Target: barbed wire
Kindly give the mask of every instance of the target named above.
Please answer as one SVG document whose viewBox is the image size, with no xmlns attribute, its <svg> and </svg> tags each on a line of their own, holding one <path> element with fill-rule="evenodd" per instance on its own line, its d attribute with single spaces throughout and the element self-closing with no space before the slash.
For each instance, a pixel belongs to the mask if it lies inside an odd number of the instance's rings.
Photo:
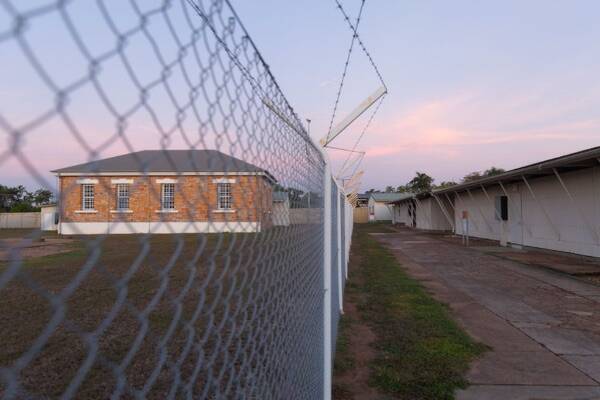
<svg viewBox="0 0 600 400">
<path fill-rule="evenodd" d="M 356 35 L 356 39 L 358 42 L 362 50 L 365 54 L 377 75 L 381 83 L 387 91 L 387 86 L 384 81 L 379 69 L 375 63 L 373 58 L 367 49 L 359 35 L 357 29 L 358 27 L 353 25 L 348 15 L 339 0 L 335 0 L 336 4 L 337 4 L 339 9 L 343 15 L 345 20 L 349 26 L 354 35 Z"/>
<path fill-rule="evenodd" d="M 326 143 L 328 142 L 336 115 L 339 102 L 343 88 L 345 79 L 348 69 L 350 60 L 355 43 L 358 36 L 355 30 L 352 36 L 352 38 L 347 54 L 340 82 L 336 96 L 336 98 L 328 130 Z M 365 3 L 366 0 L 362 0 L 361 3 L 356 22 L 356 29 L 358 29 L 360 22 Z M 340 3 L 337 7 L 341 8 Z"/>
</svg>

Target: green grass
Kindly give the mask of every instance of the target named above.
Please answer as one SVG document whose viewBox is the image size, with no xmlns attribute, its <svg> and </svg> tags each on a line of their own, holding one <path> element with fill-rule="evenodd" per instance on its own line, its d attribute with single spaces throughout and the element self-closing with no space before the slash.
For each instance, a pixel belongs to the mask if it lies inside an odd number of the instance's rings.
<svg viewBox="0 0 600 400">
<path fill-rule="evenodd" d="M 357 298 L 362 299 L 358 305 L 360 315 L 373 330 L 378 338 L 374 344 L 377 354 L 372 366 L 371 385 L 386 393 L 402 398 L 419 399 L 452 399 L 455 389 L 466 387 L 467 383 L 464 377 L 470 362 L 483 352 L 486 347 L 473 341 L 452 319 L 446 306 L 433 299 L 418 282 L 407 275 L 390 252 L 374 240 L 367 232 L 385 232 L 391 228 L 376 224 L 356 225 L 353 245 L 359 249 L 359 265 L 353 268 L 353 273 L 360 276 L 352 279 L 348 289 L 349 295 L 353 292 L 359 294 Z"/>
<path fill-rule="evenodd" d="M 352 322 L 350 317 L 343 317 L 340 321 L 338 327 L 338 335 L 336 339 L 336 353 L 334 365 L 334 374 L 342 374 L 350 370 L 354 367 L 355 363 L 350 350 L 350 336 L 352 333 Z"/>
</svg>

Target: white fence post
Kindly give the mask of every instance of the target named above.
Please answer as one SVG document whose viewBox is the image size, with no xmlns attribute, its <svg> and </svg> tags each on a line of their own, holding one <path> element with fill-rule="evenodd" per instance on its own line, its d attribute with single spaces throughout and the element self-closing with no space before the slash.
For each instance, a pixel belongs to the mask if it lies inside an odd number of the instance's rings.
<svg viewBox="0 0 600 400">
<path fill-rule="evenodd" d="M 323 400 L 331 400 L 332 392 L 332 343 L 331 296 L 331 248 L 332 232 L 331 228 L 332 222 L 332 211 L 331 194 L 332 190 L 331 183 L 331 169 L 329 163 L 326 162 L 324 174 L 324 197 L 323 201 L 324 213 L 324 241 L 323 286 L 324 302 L 323 311 L 324 355 Z"/>
<path fill-rule="evenodd" d="M 343 266 L 342 263 L 342 244 L 341 242 L 342 238 L 341 231 L 342 227 L 341 212 L 342 201 L 340 200 L 343 195 L 340 189 L 339 184 L 337 187 L 337 194 L 336 198 L 337 208 L 337 256 L 338 288 L 339 307 L 340 313 L 343 313 L 343 283 L 342 270 Z"/>
</svg>

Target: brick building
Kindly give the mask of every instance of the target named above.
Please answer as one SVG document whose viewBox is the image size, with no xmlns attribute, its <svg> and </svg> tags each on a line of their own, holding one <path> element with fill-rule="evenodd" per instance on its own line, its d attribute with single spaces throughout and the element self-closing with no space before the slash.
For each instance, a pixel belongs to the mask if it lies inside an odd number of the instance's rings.
<svg viewBox="0 0 600 400">
<path fill-rule="evenodd" d="M 64 168 L 53 171 L 59 179 L 59 203 L 60 215 L 58 229 L 60 234 L 148 233 L 247 232 L 256 232 L 271 225 L 272 213 L 272 190 L 275 180 L 266 170 L 215 150 L 151 150 L 132 153 Z"/>
</svg>

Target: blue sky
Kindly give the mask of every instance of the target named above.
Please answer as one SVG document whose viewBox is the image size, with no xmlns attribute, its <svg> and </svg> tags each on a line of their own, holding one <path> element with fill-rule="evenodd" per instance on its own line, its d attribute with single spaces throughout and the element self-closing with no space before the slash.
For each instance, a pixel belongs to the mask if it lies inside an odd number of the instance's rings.
<svg viewBox="0 0 600 400">
<path fill-rule="evenodd" d="M 440 181 L 460 178 L 470 171 L 485 169 L 492 165 L 511 168 L 600 144 L 600 79 L 597 74 L 600 66 L 600 27 L 597 22 L 600 6 L 597 1 L 398 1 L 367 1 L 359 33 L 378 64 L 390 91 L 376 121 L 362 145 L 367 153 L 363 188 L 403 184 L 418 170 L 428 172 Z M 349 39 L 348 32 L 332 0 L 293 2 L 271 1 L 235 2 L 284 89 L 302 115 L 312 118 L 314 131 L 325 132 Z M 352 58 L 344 107 L 346 112 L 377 85 L 362 54 L 357 53 Z M 357 132 L 356 128 L 336 144 L 351 145 Z M 358 0 L 344 5 L 356 15 Z"/>
<path fill-rule="evenodd" d="M 494 165 L 508 169 L 600 144 L 600 53 L 597 49 L 600 38 L 600 3 L 596 1 L 406 1 L 367 0 L 358 32 L 380 68 L 390 92 L 360 147 L 365 151 L 363 189 L 402 185 L 418 170 L 429 173 L 438 180 L 458 180 L 467 173 Z M 313 120 L 311 131 L 316 140 L 326 133 L 351 35 L 333 0 L 276 1 L 272 0 L 231 0 L 240 17 L 266 59 L 286 95 L 301 117 Z M 0 114 L 16 124 L 53 105 L 53 93 L 41 83 L 13 39 L 0 43 L 0 58 L 11 61 L 1 64 Z M 26 35 L 54 79 L 61 85 L 86 72 L 89 64 L 76 48 L 57 13 L 31 21 Z M 80 162 L 89 154 L 61 122 L 53 120 L 27 136 L 24 151 L 35 168 L 49 184 L 54 184 L 48 170 Z M 124 152 L 123 145 L 106 141 L 116 132 L 114 116 L 101 107 L 91 88 L 85 87 L 68 103 L 85 142 L 95 147 L 106 144 L 99 155 L 108 156 Z M 363 54 L 355 47 L 337 117 L 344 115 L 379 85 L 377 79 Z M 68 9 L 86 43 L 97 53 L 112 46 L 115 39 L 95 6 L 75 1 Z M 102 81 L 119 108 L 134 102 L 138 92 L 128 79 L 113 78 Z M 14 157 L 0 167 L 0 181 L 10 184 L 24 183 L 32 188 L 39 185 Z M 157 143 L 158 134 L 148 121 L 131 119 L 128 135 L 139 149 Z M 145 47 L 128 49 L 140 77 L 149 79 L 159 71 Z M 125 29 L 137 20 L 127 3 L 105 1 L 116 25 Z M 343 147 L 352 146 L 366 121 L 364 117 L 332 144 Z M 344 0 L 343 4 L 352 17 L 357 13 L 360 0 Z M 4 32 L 12 21 L 5 11 L 0 11 L 0 32 Z M 167 37 L 166 27 L 151 23 L 155 37 Z M 117 62 L 104 65 L 104 77 L 121 68 Z M 3 130 L 0 134 L 0 150 L 5 150 L 10 142 Z M 338 168 L 344 155 L 331 151 L 334 166 Z M 165 52 L 173 55 L 176 47 L 165 42 Z M 33 1 L 18 4 L 24 8 L 44 1 Z M 165 119 L 174 117 L 164 108 Z"/>
</svg>

